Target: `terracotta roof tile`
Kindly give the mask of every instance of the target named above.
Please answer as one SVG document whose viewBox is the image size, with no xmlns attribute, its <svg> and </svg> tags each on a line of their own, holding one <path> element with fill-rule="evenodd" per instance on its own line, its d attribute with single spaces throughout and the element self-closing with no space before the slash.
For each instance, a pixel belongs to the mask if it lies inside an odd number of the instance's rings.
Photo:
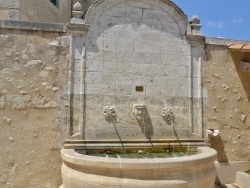
<svg viewBox="0 0 250 188">
<path fill-rule="evenodd" d="M 231 44 L 227 46 L 229 47 L 228 48 L 231 50 L 235 50 L 245 52 L 250 52 L 250 45 L 248 44 L 249 45 L 243 44 Z"/>
</svg>

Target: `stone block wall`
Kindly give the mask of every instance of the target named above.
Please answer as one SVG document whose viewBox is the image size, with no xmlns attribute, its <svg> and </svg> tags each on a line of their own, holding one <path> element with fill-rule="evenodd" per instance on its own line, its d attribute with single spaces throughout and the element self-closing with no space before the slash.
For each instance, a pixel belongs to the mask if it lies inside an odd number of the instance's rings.
<svg viewBox="0 0 250 188">
<path fill-rule="evenodd" d="M 59 2 L 59 6 L 57 7 L 53 5 L 50 1 L 51 0 L 41 0 L 37 1 L 31 0 L 0 0 L 0 19 L 3 20 L 10 20 L 29 21 L 44 22 L 63 23 L 68 23 L 71 17 L 71 1 L 67 0 L 60 0 Z"/>
<path fill-rule="evenodd" d="M 86 102 L 85 139 L 152 139 L 177 139 L 173 134 L 172 127 L 164 121 L 161 114 L 162 110 L 166 107 L 173 109 L 175 117 L 175 127 L 179 138 L 189 139 L 190 126 L 189 116 L 190 104 L 190 65 L 191 57 L 190 47 L 185 36 L 187 29 L 187 22 L 185 17 L 181 17 L 177 12 L 173 11 L 165 4 L 161 6 L 170 11 L 167 13 L 163 11 L 159 7 L 160 2 L 156 1 L 153 3 L 121 1 L 114 6 L 115 2 L 101 2 L 95 7 L 93 12 L 99 12 L 92 15 L 91 10 L 87 16 L 86 22 L 90 27 L 86 36 L 85 49 L 86 62 L 85 83 Z M 145 123 L 138 122 L 133 113 L 133 104 L 145 104 Z M 112 122 L 106 121 L 102 111 L 111 106 L 116 112 L 116 119 Z M 139 93 L 136 89 L 137 85 L 143 87 L 143 91 Z"/>
<path fill-rule="evenodd" d="M 60 151 L 63 145 L 67 132 L 65 112 L 65 107 L 67 104 L 67 93 L 69 38 L 65 36 L 63 31 L 59 32 L 52 32 L 20 30 L 20 28 L 12 29 L 1 28 L 0 43 L 1 52 L 0 59 L 0 146 L 1 150 L 0 161 L 0 187 L 10 188 L 19 187 L 48 187 L 46 188 L 59 187 L 61 184 L 61 177 L 60 172 L 61 164 Z M 37 27 L 36 23 L 33 28 Z"/>
<path fill-rule="evenodd" d="M 242 57 L 249 62 L 250 58 L 249 54 L 243 54 L 240 52 L 236 52 L 230 53 L 227 47 L 228 44 L 233 43 L 243 43 L 243 41 L 237 41 L 217 39 L 214 39 L 207 43 L 205 47 L 204 78 L 203 83 L 208 95 L 204 100 L 204 122 L 208 129 L 218 129 L 220 132 L 220 136 L 219 140 L 212 140 L 212 145 L 219 151 L 219 155 L 225 160 L 235 161 L 240 160 L 250 160 L 250 126 L 250 106 L 249 101 L 250 93 L 249 82 L 250 76 L 249 72 L 241 71 L 240 68 L 240 61 L 242 61 Z"/>
</svg>

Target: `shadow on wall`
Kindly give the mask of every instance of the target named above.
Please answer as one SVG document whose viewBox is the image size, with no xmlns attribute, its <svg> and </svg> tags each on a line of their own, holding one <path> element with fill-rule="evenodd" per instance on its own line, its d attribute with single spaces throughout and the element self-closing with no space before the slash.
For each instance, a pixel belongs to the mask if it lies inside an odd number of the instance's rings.
<svg viewBox="0 0 250 188">
<path fill-rule="evenodd" d="M 250 70 L 247 69 L 250 68 L 250 52 L 234 51 L 230 50 L 230 53 L 236 68 L 238 74 L 245 92 L 249 102 L 250 102 L 250 86 L 249 82 L 250 78 Z"/>
<path fill-rule="evenodd" d="M 154 133 L 153 128 L 153 127 L 150 116 L 146 107 L 144 110 L 144 117 L 143 121 L 141 121 L 137 119 L 137 121 L 140 127 L 146 138 L 150 140 L 152 137 Z"/>
</svg>

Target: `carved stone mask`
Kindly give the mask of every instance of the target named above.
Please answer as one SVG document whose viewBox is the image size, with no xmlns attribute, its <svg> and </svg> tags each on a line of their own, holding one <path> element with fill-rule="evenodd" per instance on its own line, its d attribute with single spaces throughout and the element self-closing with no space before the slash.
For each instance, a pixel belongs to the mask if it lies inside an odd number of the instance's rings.
<svg viewBox="0 0 250 188">
<path fill-rule="evenodd" d="M 146 105 L 142 104 L 134 104 L 133 107 L 133 113 L 135 116 L 137 120 L 143 120 L 145 116 L 146 110 L 145 112 Z"/>
<path fill-rule="evenodd" d="M 116 112 L 113 107 L 108 106 L 104 108 L 103 113 L 104 118 L 108 121 L 110 121 L 116 117 Z"/>
<path fill-rule="evenodd" d="M 166 107 L 162 110 L 161 114 L 163 118 L 168 124 L 172 124 L 175 119 L 175 117 L 172 109 L 167 107 Z"/>
</svg>

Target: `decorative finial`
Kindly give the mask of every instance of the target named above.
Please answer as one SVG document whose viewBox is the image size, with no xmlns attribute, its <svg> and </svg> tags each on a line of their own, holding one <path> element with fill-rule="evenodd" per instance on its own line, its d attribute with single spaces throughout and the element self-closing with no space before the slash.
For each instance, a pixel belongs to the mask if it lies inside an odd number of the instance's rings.
<svg viewBox="0 0 250 188">
<path fill-rule="evenodd" d="M 83 7 L 82 7 L 81 3 L 78 2 L 74 4 L 76 5 L 73 6 L 73 12 L 72 10 L 73 17 L 77 19 L 81 19 L 84 13 L 83 11 Z"/>
<path fill-rule="evenodd" d="M 198 16 L 194 15 L 190 20 L 190 24 L 200 24 L 200 18 Z"/>
<path fill-rule="evenodd" d="M 78 2 L 74 4 L 76 5 L 73 6 L 73 11 L 83 11 L 83 7 L 82 7 L 81 3 Z"/>
<path fill-rule="evenodd" d="M 190 20 L 189 22 L 191 26 L 192 34 L 197 35 L 201 35 L 202 34 L 200 30 L 200 29 L 202 26 L 200 23 L 200 18 L 198 16 L 194 15 Z"/>
</svg>

